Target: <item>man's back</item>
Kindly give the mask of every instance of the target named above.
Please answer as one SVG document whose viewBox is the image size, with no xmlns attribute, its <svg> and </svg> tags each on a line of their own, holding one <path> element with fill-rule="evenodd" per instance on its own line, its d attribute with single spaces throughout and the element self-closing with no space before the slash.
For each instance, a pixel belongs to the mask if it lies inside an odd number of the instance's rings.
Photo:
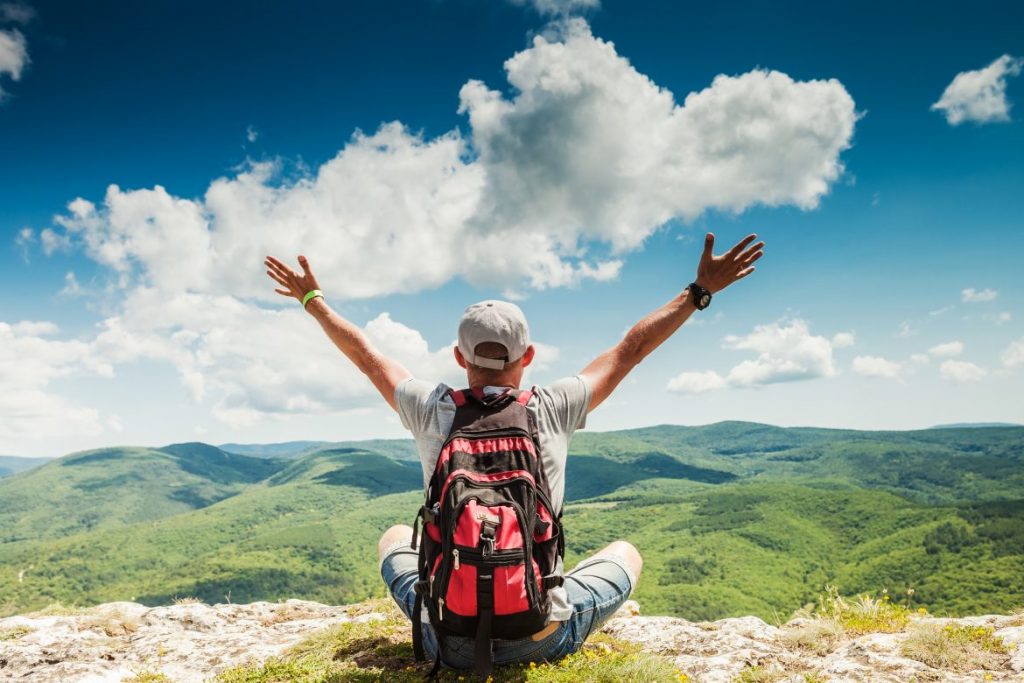
<svg viewBox="0 0 1024 683">
<path fill-rule="evenodd" d="M 561 511 L 564 499 L 566 461 L 569 442 L 574 432 L 584 427 L 590 398 L 590 389 L 585 379 L 577 375 L 559 380 L 546 387 L 538 387 L 527 405 L 537 424 L 542 460 L 550 488 L 555 515 Z M 440 449 L 450 430 L 455 413 L 455 405 L 449 394 L 450 387 L 443 383 L 435 384 L 409 377 L 397 386 L 395 400 L 403 426 L 411 432 L 418 446 L 425 488 L 434 471 Z M 502 392 L 508 387 L 484 387 L 486 393 Z"/>
</svg>

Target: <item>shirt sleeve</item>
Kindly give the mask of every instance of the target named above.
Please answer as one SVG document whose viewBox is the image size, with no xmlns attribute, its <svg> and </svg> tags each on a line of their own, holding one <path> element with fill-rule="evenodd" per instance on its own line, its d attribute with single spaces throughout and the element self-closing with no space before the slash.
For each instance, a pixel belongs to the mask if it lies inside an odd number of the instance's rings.
<svg viewBox="0 0 1024 683">
<path fill-rule="evenodd" d="M 397 384 L 395 392 L 395 400 L 402 425 L 415 434 L 423 432 L 427 426 L 430 418 L 429 413 L 431 398 L 438 386 L 425 381 L 411 377 Z"/>
<path fill-rule="evenodd" d="M 579 375 L 561 379 L 538 391 L 542 403 L 548 425 L 557 432 L 568 434 L 585 427 L 586 419 L 591 398 L 591 388 L 586 380 Z"/>
</svg>

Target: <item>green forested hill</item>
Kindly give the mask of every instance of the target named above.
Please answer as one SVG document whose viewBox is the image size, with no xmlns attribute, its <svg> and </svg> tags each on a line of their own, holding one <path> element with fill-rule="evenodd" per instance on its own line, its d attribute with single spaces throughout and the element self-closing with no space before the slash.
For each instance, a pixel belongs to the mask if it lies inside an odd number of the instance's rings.
<svg viewBox="0 0 1024 683">
<path fill-rule="evenodd" d="M 7 476 L 15 473 L 32 469 L 48 462 L 50 458 L 39 457 L 37 458 L 30 457 L 4 456 L 0 455 L 0 477 Z"/>
<path fill-rule="evenodd" d="M 579 433 L 573 441 L 568 473 L 566 520 L 569 565 L 610 540 L 627 537 L 644 552 L 646 565 L 637 596 L 648 612 L 703 618 L 753 614 L 772 619 L 774 610 L 786 616 L 834 581 L 844 593 L 887 590 L 897 596 L 914 586 L 916 600 L 938 613 L 1003 611 L 1024 605 L 1024 428 L 941 429 L 895 432 L 784 428 L 728 421 L 703 427 L 664 426 L 602 434 Z M 420 499 L 421 472 L 410 441 L 337 442 L 305 454 L 271 446 L 245 446 L 262 457 L 241 456 L 199 443 L 155 449 L 106 449 L 69 456 L 0 481 L 0 615 L 42 606 L 54 600 L 81 604 L 132 598 L 152 605 L 191 595 L 207 601 L 306 598 L 342 603 L 384 593 L 376 569 L 375 540 L 393 522 L 410 522 Z"/>
<path fill-rule="evenodd" d="M 159 449 L 123 447 L 87 451 L 52 460 L 39 467 L 0 479 L 0 549 L 6 543 L 72 535 L 93 529 L 117 526 L 164 517 L 204 506 L 238 493 L 276 471 L 283 464 L 275 460 L 251 458 L 227 453 L 206 444 L 190 443 L 169 446 Z"/>
</svg>

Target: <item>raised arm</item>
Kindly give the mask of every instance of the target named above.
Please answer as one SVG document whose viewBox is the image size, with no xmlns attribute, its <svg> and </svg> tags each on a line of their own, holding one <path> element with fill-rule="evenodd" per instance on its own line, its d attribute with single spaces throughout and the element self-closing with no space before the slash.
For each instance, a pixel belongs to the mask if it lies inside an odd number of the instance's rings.
<svg viewBox="0 0 1024 683">
<path fill-rule="evenodd" d="M 394 397 L 397 384 L 412 375 L 401 363 L 385 356 L 377 350 L 359 327 L 346 320 L 331 309 L 323 297 L 315 297 L 307 302 L 305 308 L 320 324 L 327 335 L 352 363 L 367 376 L 391 407 L 397 410 Z M 303 274 L 296 273 L 288 265 L 268 255 L 264 263 L 268 267 L 267 274 L 283 287 L 274 289 L 277 293 L 297 299 L 301 303 L 306 293 L 320 288 L 305 256 L 299 255 L 298 260 Z"/>
<path fill-rule="evenodd" d="M 631 370 L 675 332 L 696 309 L 688 287 L 669 302 L 646 316 L 630 329 L 618 344 L 597 357 L 580 373 L 591 387 L 591 399 L 588 411 L 593 410 L 608 397 Z M 721 256 L 713 256 L 714 237 L 712 233 L 707 233 L 703 252 L 694 282 L 713 294 L 755 271 L 752 264 L 763 255 L 764 241 L 751 245 L 757 236 L 750 234 Z"/>
</svg>

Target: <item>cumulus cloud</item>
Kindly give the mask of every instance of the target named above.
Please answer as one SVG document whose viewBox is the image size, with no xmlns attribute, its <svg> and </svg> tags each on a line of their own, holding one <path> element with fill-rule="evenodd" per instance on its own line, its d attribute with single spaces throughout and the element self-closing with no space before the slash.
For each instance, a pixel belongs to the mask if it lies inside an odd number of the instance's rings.
<svg viewBox="0 0 1024 683">
<path fill-rule="evenodd" d="M 898 378 L 903 370 L 902 366 L 899 362 L 891 361 L 881 357 L 873 356 L 857 356 L 853 361 L 851 368 L 854 373 L 866 377 Z"/>
<path fill-rule="evenodd" d="M 138 355 L 172 362 L 195 399 L 215 402 L 218 417 L 236 423 L 299 411 L 335 410 L 363 404 L 370 385 L 337 357 L 329 343 L 306 358 L 293 349 L 310 347 L 308 322 L 299 311 L 270 310 L 265 304 L 281 301 L 263 272 L 263 256 L 306 254 L 329 298 L 344 300 L 423 291 L 457 278 L 519 292 L 615 278 L 626 255 L 672 218 L 692 219 L 711 209 L 738 212 L 755 205 L 814 208 L 844 170 L 839 155 L 849 146 L 857 116 L 852 98 L 837 80 L 795 81 L 783 73 L 763 70 L 716 77 L 709 86 L 678 101 L 618 55 L 613 44 L 594 37 L 585 21 L 560 22 L 557 35 L 540 36 L 504 64 L 511 90 L 505 93 L 471 80 L 460 89 L 460 109 L 470 126 L 428 139 L 395 121 L 371 133 L 357 132 L 335 156 L 307 174 L 287 175 L 276 162 L 255 163 L 211 183 L 201 198 L 179 198 L 160 186 L 128 190 L 111 184 L 102 200 L 74 199 L 43 241 L 47 251 L 76 248 L 107 268 L 123 303 L 96 341 L 117 358 L 115 339 Z M 828 361 L 775 349 L 731 373 L 729 382 L 759 383 L 833 373 L 828 339 L 820 338 L 829 349 Z M 430 350 L 416 332 L 387 317 L 370 322 L 366 330 L 383 346 L 399 338 L 410 367 L 437 374 L 451 349 Z"/>
<path fill-rule="evenodd" d="M 109 363 L 98 354 L 91 343 L 75 340 L 57 340 L 49 338 L 59 332 L 58 326 L 48 321 L 21 321 L 13 323 L 0 322 L 0 442 L 12 442 L 44 434 L 48 436 L 75 435 L 95 435 L 102 431 L 98 411 L 65 399 L 51 386 L 55 381 L 76 375 L 110 376 L 113 371 Z"/>
<path fill-rule="evenodd" d="M 958 125 L 966 121 L 981 123 L 1009 121 L 1010 104 L 1006 97 L 1006 79 L 1020 73 L 1024 60 L 1004 54 L 983 69 L 960 72 L 947 87 L 939 100 L 931 106 L 932 110 L 941 111 L 950 125 Z"/>
<path fill-rule="evenodd" d="M 960 355 L 964 349 L 964 344 L 959 341 L 952 341 L 933 346 L 928 349 L 929 354 L 938 357 L 948 357 Z"/>
<path fill-rule="evenodd" d="M 707 371 L 703 372 L 683 372 L 669 380 L 666 387 L 668 391 L 680 393 L 690 393 L 695 394 L 722 388 L 726 386 L 726 380 L 715 371 Z"/>
<path fill-rule="evenodd" d="M 833 376 L 836 372 L 832 357 L 832 346 L 827 338 L 810 334 L 807 321 L 796 319 L 788 322 L 757 326 L 752 333 L 745 336 L 726 336 L 724 343 L 725 348 L 756 351 L 759 355 L 756 359 L 744 361 L 732 368 L 727 377 L 728 382 L 734 385 L 745 386 Z"/>
<path fill-rule="evenodd" d="M 977 290 L 973 288 L 964 288 L 961 293 L 961 300 L 966 303 L 978 303 L 991 301 L 997 298 L 998 291 L 988 288 Z"/>
<path fill-rule="evenodd" d="M 667 386 L 668 390 L 677 392 L 696 393 L 727 387 L 745 387 L 834 376 L 837 372 L 833 362 L 833 344 L 828 338 L 811 334 L 806 320 L 795 319 L 755 327 L 751 333 L 742 336 L 730 335 L 723 339 L 723 348 L 757 352 L 756 358 L 743 361 L 736 365 L 723 377 L 714 372 L 684 372 L 670 380 Z"/>
<path fill-rule="evenodd" d="M 945 360 L 940 367 L 940 375 L 945 379 L 956 382 L 963 383 L 975 382 L 980 380 L 988 374 L 988 371 L 971 362 L 951 360 Z"/>
<path fill-rule="evenodd" d="M 265 253 L 294 254 L 303 249 L 332 293 L 350 298 L 420 291 L 462 276 L 474 283 L 538 289 L 616 277 L 624 253 L 637 248 L 660 226 L 673 218 L 691 219 L 712 208 L 738 212 L 757 204 L 814 208 L 843 170 L 838 154 L 849 146 L 857 115 L 847 90 L 836 80 L 797 82 L 779 72 L 757 70 L 737 76 L 718 75 L 707 89 L 687 95 L 682 105 L 617 54 L 613 45 L 592 35 L 585 21 L 570 20 L 559 40 L 542 37 L 504 64 L 513 93 L 510 98 L 478 81 L 469 81 L 460 91 L 460 111 L 469 116 L 469 138 L 455 131 L 427 140 L 393 121 L 372 134 L 357 133 L 339 153 L 307 177 L 283 178 L 274 163 L 255 164 L 236 175 L 213 181 L 202 200 L 176 198 L 161 187 L 129 191 L 111 185 L 101 206 L 77 199 L 58 223 L 95 258 L 127 278 L 133 274 L 162 289 L 225 292 L 236 296 L 272 298 L 259 265 Z"/>
<path fill-rule="evenodd" d="M 0 30 L 0 79 L 6 76 L 15 81 L 20 80 L 24 69 L 29 60 L 26 41 L 22 33 L 16 29 Z M 4 90 L 0 86 L 0 100 L 5 96 Z"/>
<path fill-rule="evenodd" d="M 833 348 L 847 348 L 855 345 L 855 336 L 853 332 L 842 332 L 834 335 L 831 341 Z"/>
<path fill-rule="evenodd" d="M 180 380 L 195 401 L 211 403 L 213 416 L 230 425 L 244 426 L 269 416 L 360 410 L 377 392 L 370 383 L 336 348 L 298 306 L 277 310 L 250 305 L 233 297 L 183 293 L 168 298 L 154 287 L 137 289 L 120 314 L 104 321 L 103 329 L 94 342 L 95 352 L 117 364 L 141 358 L 167 362 L 176 367 Z M 432 351 L 421 334 L 383 313 L 366 324 L 364 330 L 373 343 L 422 378 L 458 383 L 460 370 L 451 355 L 454 342 Z M 537 355 L 551 357 L 558 352 L 542 344 Z"/>
<path fill-rule="evenodd" d="M 1005 367 L 1015 367 L 1024 365 L 1024 337 L 1014 341 L 1006 348 L 1002 354 L 1001 359 Z"/>
</svg>

